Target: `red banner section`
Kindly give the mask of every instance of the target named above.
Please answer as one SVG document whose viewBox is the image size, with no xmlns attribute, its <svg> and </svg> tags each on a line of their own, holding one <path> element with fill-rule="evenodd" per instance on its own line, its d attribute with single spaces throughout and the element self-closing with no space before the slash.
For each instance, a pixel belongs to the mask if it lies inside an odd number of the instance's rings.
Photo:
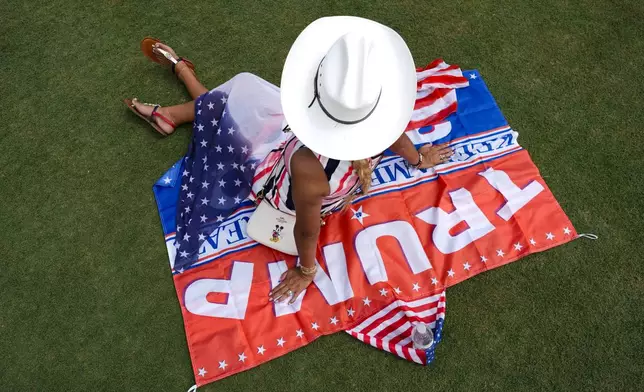
<svg viewBox="0 0 644 392">
<path fill-rule="evenodd" d="M 369 196 L 358 200 L 351 208 L 328 218 L 320 237 L 317 260 L 321 268 L 312 285 L 291 305 L 270 303 L 267 296 L 283 271 L 295 265 L 296 259 L 256 244 L 245 235 L 245 226 L 252 211 L 252 206 L 242 208 L 226 220 L 205 243 L 199 263 L 187 270 L 175 271 L 175 285 L 180 301 L 197 385 L 201 385 L 253 367 L 305 345 L 322 335 L 349 329 L 354 337 L 361 333 L 371 336 L 365 341 L 387 350 L 387 337 L 396 328 L 373 322 L 377 313 L 392 307 L 420 306 L 431 303 L 433 308 L 424 314 L 435 320 L 444 310 L 444 289 L 482 272 L 501 266 L 532 253 L 545 250 L 577 238 L 577 233 L 553 196 L 527 153 L 516 142 L 516 134 L 508 126 L 450 141 L 456 152 L 454 160 L 434 171 L 409 171 L 398 156 L 385 159 L 374 173 L 374 184 Z M 166 239 L 172 263 L 174 235 L 168 235 Z"/>
</svg>

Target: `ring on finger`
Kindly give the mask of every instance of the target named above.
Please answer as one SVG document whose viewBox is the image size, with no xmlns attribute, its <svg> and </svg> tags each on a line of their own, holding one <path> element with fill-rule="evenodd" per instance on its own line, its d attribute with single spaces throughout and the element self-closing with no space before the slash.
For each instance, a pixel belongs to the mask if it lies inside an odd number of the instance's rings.
<svg viewBox="0 0 644 392">
<path fill-rule="evenodd" d="M 287 292 L 288 297 L 289 296 L 292 296 L 293 295 L 293 291 L 289 289 Z"/>
</svg>

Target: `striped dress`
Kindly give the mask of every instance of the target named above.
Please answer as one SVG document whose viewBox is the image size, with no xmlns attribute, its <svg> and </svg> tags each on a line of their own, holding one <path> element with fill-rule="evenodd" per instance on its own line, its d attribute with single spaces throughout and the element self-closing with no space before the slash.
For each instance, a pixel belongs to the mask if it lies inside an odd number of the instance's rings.
<svg viewBox="0 0 644 392">
<path fill-rule="evenodd" d="M 291 161 L 294 154 L 300 149 L 306 147 L 294 134 L 278 148 L 271 152 L 256 170 L 253 182 L 252 195 L 255 199 L 266 183 L 268 191 L 264 197 L 273 207 L 288 214 L 295 215 L 295 206 L 293 201 L 291 177 Z M 360 183 L 359 178 L 352 165 L 352 161 L 345 161 L 332 159 L 315 154 L 326 174 L 330 188 L 330 193 L 322 201 L 321 215 L 327 215 L 342 208 L 346 199 L 358 191 Z M 380 157 L 369 159 L 372 170 L 379 163 Z"/>
</svg>

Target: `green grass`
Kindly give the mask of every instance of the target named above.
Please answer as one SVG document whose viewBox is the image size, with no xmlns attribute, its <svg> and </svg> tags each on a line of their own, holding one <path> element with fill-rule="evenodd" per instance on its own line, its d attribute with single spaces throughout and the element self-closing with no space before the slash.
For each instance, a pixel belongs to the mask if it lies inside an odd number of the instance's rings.
<svg viewBox="0 0 644 392">
<path fill-rule="evenodd" d="M 128 95 L 169 105 L 189 98 L 174 77 L 142 56 L 137 43 L 146 35 L 158 36 L 197 64 L 198 75 L 212 88 L 240 71 L 250 71 L 278 84 L 283 59 L 299 31 L 317 17 L 330 14 L 353 14 L 376 19 L 395 28 L 405 37 L 419 65 L 439 56 L 454 64 L 480 69 L 503 111 L 578 230 L 599 234 L 599 241 L 580 240 L 478 276 L 449 290 L 445 336 L 433 367 L 418 367 L 369 347 L 343 334 L 333 335 L 255 369 L 204 387 L 202 391 L 371 391 L 426 390 L 432 391 L 525 390 L 644 390 L 644 312 L 642 266 L 644 219 L 644 110 L 644 4 L 640 0 L 438 1 L 351 1 L 283 2 L 165 1 L 64 1 L 0 1 L 0 311 L 0 391 L 185 391 L 193 382 L 180 311 L 173 287 L 151 185 L 187 148 L 189 127 L 166 139 L 159 138 L 120 103 Z"/>
</svg>

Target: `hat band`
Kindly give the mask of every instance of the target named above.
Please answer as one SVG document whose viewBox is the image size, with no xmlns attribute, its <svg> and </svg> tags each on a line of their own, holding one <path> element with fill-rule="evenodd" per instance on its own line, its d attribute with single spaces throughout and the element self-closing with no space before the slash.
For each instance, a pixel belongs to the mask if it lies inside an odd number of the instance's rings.
<svg viewBox="0 0 644 392">
<path fill-rule="evenodd" d="M 316 73 L 314 80 L 314 95 L 313 99 L 307 108 L 311 108 L 313 104 L 317 101 L 324 114 L 329 118 L 338 123 L 345 125 L 350 125 L 357 124 L 367 119 L 375 110 L 378 105 L 382 92 L 382 87 L 381 89 L 376 102 L 371 110 L 363 117 L 361 119 L 349 121 L 339 119 L 332 115 L 325 107 L 320 99 L 318 88 L 318 81 L 319 71 L 322 64 L 326 56 L 325 55 L 320 62 L 317 68 Z"/>
</svg>

